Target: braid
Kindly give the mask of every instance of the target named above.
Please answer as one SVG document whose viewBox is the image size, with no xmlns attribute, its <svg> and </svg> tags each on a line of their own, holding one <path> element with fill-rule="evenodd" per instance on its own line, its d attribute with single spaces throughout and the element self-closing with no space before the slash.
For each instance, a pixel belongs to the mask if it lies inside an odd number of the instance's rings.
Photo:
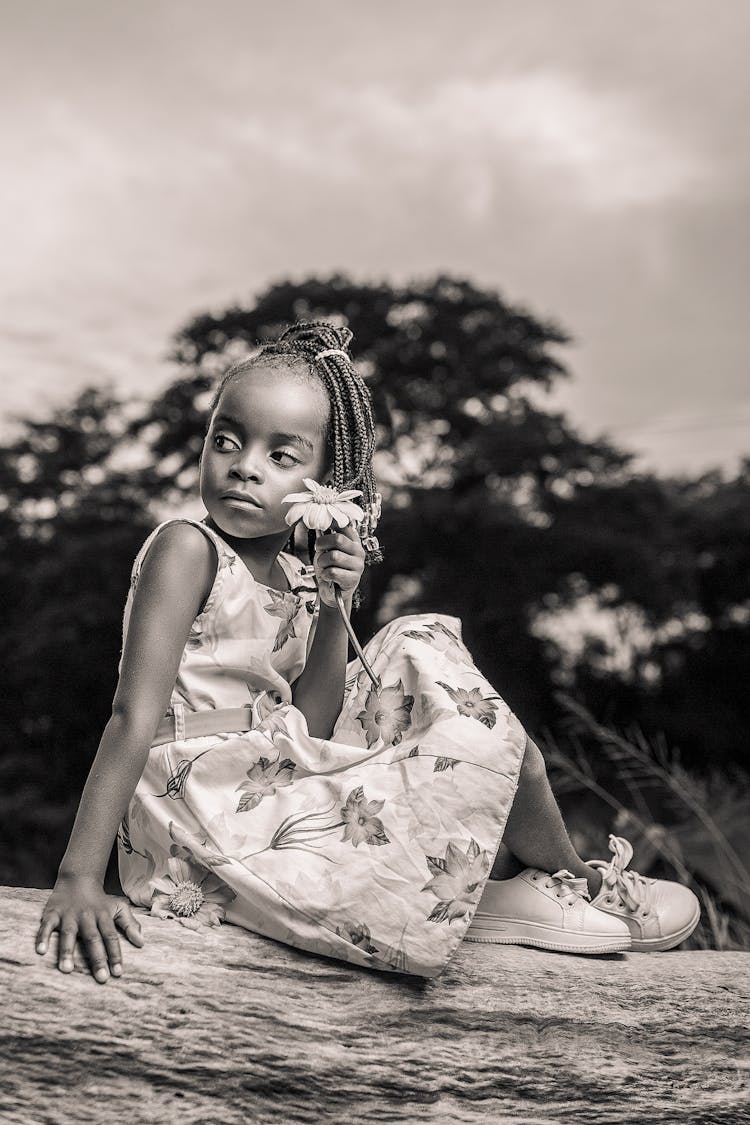
<svg viewBox="0 0 750 1125">
<path fill-rule="evenodd" d="M 322 382 L 331 404 L 331 419 L 328 436 L 328 449 L 332 465 L 333 485 L 338 489 L 359 488 L 363 494 L 358 500 L 365 511 L 365 518 L 359 526 L 359 536 L 365 548 L 365 567 L 384 561 L 382 551 L 374 534 L 380 515 L 380 501 L 371 463 L 375 450 L 375 430 L 370 391 L 356 370 L 346 349 L 354 336 L 350 330 L 325 321 L 296 322 L 287 328 L 274 343 L 264 346 L 258 354 L 230 368 L 221 381 L 213 399 L 211 414 L 226 384 L 244 371 L 263 362 L 294 359 L 306 362 L 308 372 Z M 308 531 L 308 552 L 311 560 L 315 550 L 316 531 Z M 355 590 L 352 606 L 357 609 L 361 602 L 360 591 Z M 294 550 L 294 532 L 288 540 Z"/>
</svg>

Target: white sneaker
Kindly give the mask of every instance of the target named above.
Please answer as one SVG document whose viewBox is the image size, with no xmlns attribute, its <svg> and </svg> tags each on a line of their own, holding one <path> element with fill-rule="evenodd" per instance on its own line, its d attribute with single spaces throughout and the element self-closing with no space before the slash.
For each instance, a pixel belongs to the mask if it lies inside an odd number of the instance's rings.
<svg viewBox="0 0 750 1125">
<path fill-rule="evenodd" d="M 534 868 L 526 868 L 513 878 L 504 880 L 488 880 L 474 917 L 465 937 L 467 941 L 526 945 L 564 952 L 595 954 L 623 951 L 631 948 L 630 931 L 625 921 L 591 906 L 587 882 L 584 878 L 577 878 L 568 870 L 562 869 L 553 874 Z"/>
<path fill-rule="evenodd" d="M 614 853 L 611 861 L 593 860 L 585 861 L 602 874 L 602 886 L 592 904 L 600 911 L 625 921 L 631 933 L 633 952 L 663 951 L 673 948 L 688 938 L 700 921 L 700 904 L 696 895 L 685 885 L 673 881 L 650 878 L 626 868 L 633 855 L 633 848 L 627 839 L 609 834 L 609 849 Z"/>
</svg>

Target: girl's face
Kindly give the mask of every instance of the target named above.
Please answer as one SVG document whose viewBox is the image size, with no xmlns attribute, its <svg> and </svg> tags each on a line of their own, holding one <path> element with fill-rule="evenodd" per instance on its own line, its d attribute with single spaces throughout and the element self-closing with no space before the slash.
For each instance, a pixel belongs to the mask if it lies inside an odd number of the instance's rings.
<svg viewBox="0 0 750 1125">
<path fill-rule="evenodd" d="M 326 463 L 325 428 L 330 406 L 325 389 L 293 375 L 259 366 L 243 373 L 229 382 L 215 408 L 204 444 L 200 468 L 200 493 L 208 514 L 219 529 L 236 538 L 250 538 L 291 532 L 284 519 L 290 505 L 281 502 L 288 493 L 307 491 L 302 478 L 309 477 L 321 482 L 330 469 Z"/>
</svg>

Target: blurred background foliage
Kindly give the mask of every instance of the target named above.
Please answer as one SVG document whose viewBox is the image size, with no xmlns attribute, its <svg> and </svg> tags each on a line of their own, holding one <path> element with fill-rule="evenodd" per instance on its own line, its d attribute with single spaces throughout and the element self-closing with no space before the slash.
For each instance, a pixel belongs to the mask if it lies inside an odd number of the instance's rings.
<svg viewBox="0 0 750 1125">
<path fill-rule="evenodd" d="M 273 284 L 248 306 L 197 316 L 177 332 L 171 349 L 180 377 L 145 402 L 90 388 L 48 419 L 25 420 L 0 452 L 0 572 L 4 593 L 0 785 L 0 883 L 51 886 L 114 693 L 125 597 L 133 558 L 155 522 L 174 512 L 202 513 L 195 489 L 208 400 L 218 374 L 296 319 L 332 318 L 352 328 L 355 362 L 372 391 L 378 423 L 377 473 L 384 510 L 378 531 L 385 562 L 365 572 L 355 626 L 364 640 L 395 615 L 437 610 L 461 618 L 465 642 L 480 667 L 543 749 L 575 842 L 585 857 L 606 856 L 606 833 L 624 830 L 636 847 L 635 869 L 695 880 L 704 902 L 704 920 L 692 943 L 720 948 L 747 947 L 749 930 L 747 732 L 750 725 L 750 457 L 732 480 L 718 470 L 670 479 L 634 470 L 634 455 L 603 438 L 583 439 L 565 415 L 545 409 L 544 394 L 569 373 L 559 356 L 570 339 L 563 329 L 462 278 L 441 276 L 400 287 L 334 276 Z"/>
</svg>

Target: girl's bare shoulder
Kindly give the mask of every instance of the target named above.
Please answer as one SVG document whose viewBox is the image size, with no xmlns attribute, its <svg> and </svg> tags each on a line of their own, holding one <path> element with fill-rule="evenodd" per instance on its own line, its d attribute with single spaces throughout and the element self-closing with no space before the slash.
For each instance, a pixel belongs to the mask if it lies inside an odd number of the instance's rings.
<svg viewBox="0 0 750 1125">
<path fill-rule="evenodd" d="M 209 535 L 193 523 L 176 520 L 167 523 L 159 529 L 142 560 L 139 586 L 152 584 L 172 586 L 179 583 L 183 588 L 187 584 L 200 594 L 202 600 L 207 597 L 215 580 L 218 563 L 217 549 Z"/>
</svg>

